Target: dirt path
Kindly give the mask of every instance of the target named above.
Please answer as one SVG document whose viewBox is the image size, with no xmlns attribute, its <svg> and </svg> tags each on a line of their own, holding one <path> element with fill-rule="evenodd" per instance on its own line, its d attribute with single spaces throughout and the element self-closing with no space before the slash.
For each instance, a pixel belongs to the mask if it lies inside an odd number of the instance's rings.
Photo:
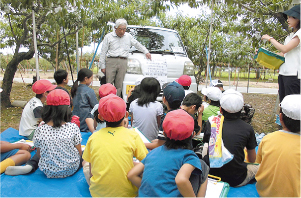
<svg viewBox="0 0 301 198">
<path fill-rule="evenodd" d="M 249 82 L 249 87 L 264 88 L 278 88 L 278 84 L 276 80 L 273 81 L 275 82 L 267 82 L 269 81 L 263 82 Z M 33 70 L 32 72 L 22 73 L 22 76 L 20 72 L 16 72 L 15 76 L 13 77 L 18 78 L 32 78 L 35 73 Z M 53 72 L 49 72 L 45 73 L 44 72 L 40 72 L 39 75 L 40 75 L 40 79 L 53 79 Z M 239 81 L 237 86 L 240 87 L 247 87 L 247 81 Z M 231 83 L 230 81 L 231 87 L 236 86 L 236 80 L 235 82 L 231 81 Z M 223 81 L 224 85 L 225 86 L 229 86 L 229 85 L 228 81 Z M 0 72 L 0 77 L 3 77 L 3 72 Z M 75 81 L 77 77 L 75 73 L 74 76 L 73 74 Z M 96 77 L 96 75 L 94 75 L 95 79 L 93 80 L 98 80 Z M 71 74 L 69 74 L 69 79 L 71 79 Z"/>
</svg>

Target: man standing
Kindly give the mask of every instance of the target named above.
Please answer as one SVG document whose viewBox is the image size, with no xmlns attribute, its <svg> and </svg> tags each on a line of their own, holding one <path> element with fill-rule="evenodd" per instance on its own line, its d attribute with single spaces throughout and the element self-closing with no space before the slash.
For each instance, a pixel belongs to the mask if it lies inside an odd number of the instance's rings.
<svg viewBox="0 0 301 198">
<path fill-rule="evenodd" d="M 134 47 L 145 54 L 147 59 L 151 59 L 151 55 L 147 49 L 131 36 L 133 35 L 126 33 L 127 23 L 126 19 L 117 19 L 115 26 L 115 31 L 107 34 L 104 38 L 99 62 L 99 66 L 101 70 L 106 76 L 106 83 L 114 84 L 117 90 L 117 96 L 121 96 L 122 85 L 125 75 L 127 68 L 127 60 L 131 46 L 136 46 Z"/>
</svg>

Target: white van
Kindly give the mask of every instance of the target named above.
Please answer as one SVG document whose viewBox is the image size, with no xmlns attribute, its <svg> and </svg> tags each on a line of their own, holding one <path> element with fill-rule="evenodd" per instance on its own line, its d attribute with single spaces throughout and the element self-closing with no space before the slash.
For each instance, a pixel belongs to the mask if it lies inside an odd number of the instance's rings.
<svg viewBox="0 0 301 198">
<path fill-rule="evenodd" d="M 165 82 L 171 82 L 179 78 L 180 76 L 185 74 L 190 76 L 193 81 L 189 89 L 197 93 L 197 85 L 194 75 L 194 66 L 192 62 L 188 57 L 180 37 L 177 31 L 169 29 L 156 27 L 144 26 L 139 26 L 127 25 L 127 32 L 131 34 L 137 40 L 148 49 L 151 54 L 152 61 L 146 59 L 145 55 L 132 46 L 128 59 L 127 71 L 123 83 L 122 95 L 124 100 L 126 100 L 128 91 L 135 86 L 135 81 L 139 78 L 150 76 L 157 78 L 162 86 Z M 158 100 L 162 100 L 162 91 L 158 98 Z"/>
</svg>

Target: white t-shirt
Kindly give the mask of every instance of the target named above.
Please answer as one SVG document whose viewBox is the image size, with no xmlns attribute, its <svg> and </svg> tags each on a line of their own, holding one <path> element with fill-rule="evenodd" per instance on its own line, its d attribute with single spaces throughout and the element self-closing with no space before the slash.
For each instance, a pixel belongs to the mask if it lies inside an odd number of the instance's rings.
<svg viewBox="0 0 301 198">
<path fill-rule="evenodd" d="M 39 126 L 36 130 L 34 134 L 33 141 L 35 147 L 40 148 L 40 154 L 39 167 L 42 172 L 49 178 L 62 178 L 67 177 L 73 174 L 78 170 L 80 161 L 80 157 L 78 150 L 74 147 L 79 144 L 80 144 L 82 140 L 79 127 L 76 124 L 68 122 L 60 127 L 55 128 L 46 124 Z"/>
<path fill-rule="evenodd" d="M 97 123 L 97 125 L 95 131 L 95 132 L 101 129 L 106 127 L 106 122 L 101 122 L 103 123 Z M 91 111 L 92 118 L 95 119 L 94 116 L 95 111 L 98 111 L 99 104 L 96 104 L 92 110 Z"/>
<path fill-rule="evenodd" d="M 149 103 L 148 106 L 144 105 L 142 107 L 138 105 L 137 101 L 139 100 L 137 99 L 130 104 L 129 112 L 133 114 L 132 126 L 137 128 L 151 141 L 157 138 L 159 129 L 158 127 L 157 116 L 161 116 L 163 113 L 163 107 L 161 103 L 157 101 Z"/>
<path fill-rule="evenodd" d="M 185 92 L 185 96 L 189 94 L 189 93 L 193 93 L 193 91 L 191 90 L 184 90 Z"/>
<path fill-rule="evenodd" d="M 33 130 L 37 128 L 39 119 L 41 118 L 41 109 L 43 106 L 41 100 L 35 97 L 34 97 L 26 104 L 23 110 L 20 122 L 19 129 L 19 135 L 24 136 L 29 136 L 32 132 Z"/>
<path fill-rule="evenodd" d="M 285 54 L 284 55 L 285 59 L 285 63 L 284 63 L 280 66 L 279 73 L 280 74 L 286 76 L 296 76 L 298 72 L 298 78 L 301 79 L 300 69 L 301 65 L 301 60 L 300 62 L 301 57 L 300 53 L 301 53 L 300 47 L 301 49 L 301 45 L 299 42 L 299 45 L 290 51 Z M 300 29 L 295 33 L 291 33 L 290 36 L 289 34 L 285 40 L 284 45 L 288 44 L 294 37 L 298 36 L 301 41 L 301 31 Z"/>
</svg>

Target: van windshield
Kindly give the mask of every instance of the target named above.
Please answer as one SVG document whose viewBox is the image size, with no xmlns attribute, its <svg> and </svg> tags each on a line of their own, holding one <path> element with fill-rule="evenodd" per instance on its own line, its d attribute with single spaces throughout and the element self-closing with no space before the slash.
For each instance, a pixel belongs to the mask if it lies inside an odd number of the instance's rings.
<svg viewBox="0 0 301 198">
<path fill-rule="evenodd" d="M 164 30 L 146 28 L 128 27 L 127 32 L 131 34 L 134 38 L 147 48 L 150 52 L 154 53 L 181 54 L 185 54 L 184 48 L 180 38 L 178 34 L 177 33 Z M 133 45 L 130 51 L 132 52 L 137 50 Z"/>
</svg>

